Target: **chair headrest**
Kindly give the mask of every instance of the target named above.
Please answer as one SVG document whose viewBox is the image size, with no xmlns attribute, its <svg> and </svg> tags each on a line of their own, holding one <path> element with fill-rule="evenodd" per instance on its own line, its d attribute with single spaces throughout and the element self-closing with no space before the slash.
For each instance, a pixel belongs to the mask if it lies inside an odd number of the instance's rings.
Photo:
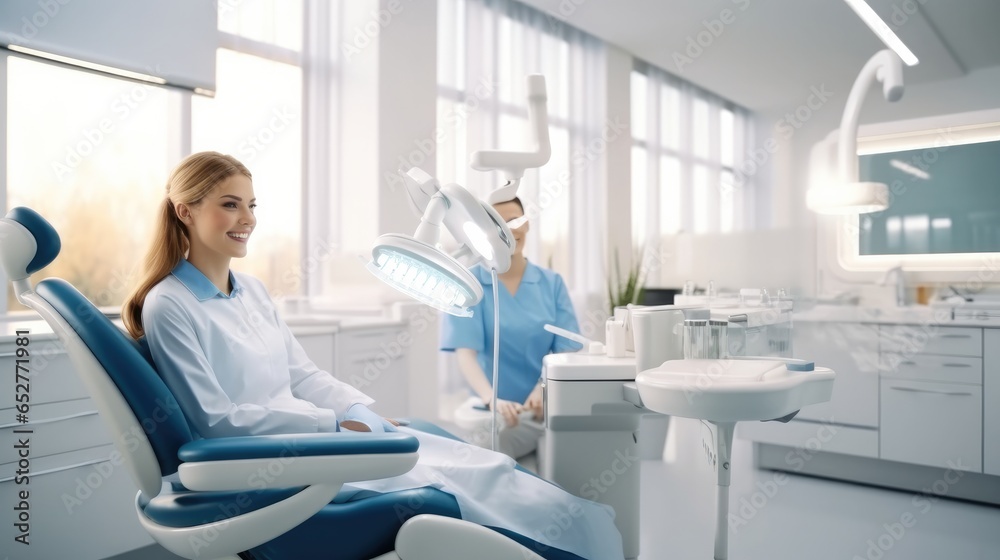
<svg viewBox="0 0 1000 560">
<path fill-rule="evenodd" d="M 0 219 L 0 264 L 11 281 L 24 279 L 51 263 L 57 256 L 61 248 L 61 241 L 55 229 L 35 211 L 25 207 L 14 207 L 5 217 Z"/>
</svg>

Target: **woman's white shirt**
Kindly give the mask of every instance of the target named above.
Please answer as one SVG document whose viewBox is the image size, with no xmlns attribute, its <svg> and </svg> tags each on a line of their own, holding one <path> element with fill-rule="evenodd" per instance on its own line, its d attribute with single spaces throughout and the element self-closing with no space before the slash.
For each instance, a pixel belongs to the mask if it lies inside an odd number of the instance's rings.
<svg viewBox="0 0 1000 560">
<path fill-rule="evenodd" d="M 169 275 L 152 289 L 146 297 L 142 314 L 143 325 L 153 360 L 161 377 L 173 393 L 193 430 L 204 437 L 321 432 L 333 432 L 349 407 L 357 403 L 368 405 L 375 401 L 356 388 L 335 378 L 315 365 L 278 315 L 264 285 L 251 275 L 229 272 L 233 289 L 227 297 L 187 260 L 182 260 Z"/>
</svg>

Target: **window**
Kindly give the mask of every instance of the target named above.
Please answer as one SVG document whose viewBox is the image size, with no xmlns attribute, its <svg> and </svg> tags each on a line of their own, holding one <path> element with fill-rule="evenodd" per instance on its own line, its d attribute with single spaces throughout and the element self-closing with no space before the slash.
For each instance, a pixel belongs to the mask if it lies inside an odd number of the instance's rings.
<svg viewBox="0 0 1000 560">
<path fill-rule="evenodd" d="M 750 135 L 750 116 L 746 110 L 638 60 L 631 77 L 632 137 L 632 189 L 633 241 L 638 247 L 657 245 L 662 236 L 686 232 L 694 233 L 729 232 L 751 229 L 754 212 L 750 205 L 754 199 L 752 183 L 736 170 L 748 151 Z"/>
<path fill-rule="evenodd" d="M 29 206 L 44 215 L 61 234 L 62 252 L 40 275 L 57 276 L 70 281 L 97 306 L 119 306 L 130 287 L 151 232 L 150 220 L 137 218 L 151 215 L 164 194 L 164 181 L 169 171 L 168 140 L 171 127 L 167 117 L 170 100 L 181 94 L 162 89 L 8 55 L 7 60 L 7 106 L 6 207 Z M 7 310 L 23 310 L 8 285 L 5 305 Z"/>
<path fill-rule="evenodd" d="M 232 154 L 245 163 L 253 174 L 258 205 L 258 227 L 247 258 L 233 261 L 233 268 L 259 277 L 277 297 L 304 293 L 310 269 L 301 263 L 317 240 L 305 234 L 303 209 L 312 195 L 307 187 L 328 189 L 331 158 L 324 158 L 325 175 L 305 177 L 306 138 L 317 137 L 316 128 L 331 136 L 335 123 L 309 123 L 303 101 L 312 79 L 301 63 L 310 54 L 316 62 L 307 71 L 323 72 L 326 79 L 316 97 L 332 98 L 329 70 L 337 49 L 331 46 L 326 53 L 309 51 L 308 34 L 323 35 L 330 44 L 336 5 L 308 0 L 220 0 L 217 5 L 220 48 L 216 54 L 218 85 L 215 98 L 123 80 L 4 53 L 0 68 L 5 70 L 7 142 L 5 158 L 5 207 L 30 206 L 49 219 L 62 235 L 63 248 L 58 259 L 38 275 L 65 277 L 98 306 L 117 308 L 133 285 L 150 237 L 156 205 L 163 199 L 166 176 L 181 158 L 194 151 L 211 150 Z M 22 310 L 9 287 L 2 312 Z"/>
<path fill-rule="evenodd" d="M 604 46 L 597 40 L 552 17 L 518 3 L 501 0 L 440 0 L 438 6 L 438 75 L 439 85 L 436 175 L 443 184 L 457 182 L 482 199 L 505 182 L 499 173 L 482 173 L 468 168 L 469 154 L 480 149 L 527 149 L 528 128 L 525 77 L 534 72 L 546 76 L 551 158 L 542 168 L 526 170 L 517 192 L 531 220 L 525 251 L 531 261 L 561 272 L 572 290 L 603 294 L 603 256 L 597 251 L 576 250 L 593 234 L 592 212 L 596 212 L 601 146 L 592 147 L 595 140 L 607 142 L 602 102 L 603 90 L 600 73 Z"/>
<path fill-rule="evenodd" d="M 219 2 L 220 49 L 217 54 L 217 92 L 214 98 L 196 96 L 191 99 L 191 152 L 211 150 L 231 154 L 245 164 L 253 175 L 254 189 L 258 206 L 255 213 L 258 221 L 246 258 L 233 260 L 232 268 L 261 279 L 275 298 L 301 293 L 300 261 L 302 256 L 303 144 L 303 72 L 301 67 L 303 40 L 302 2 L 278 2 L 274 0 L 258 0 L 233 7 L 225 2 Z"/>
</svg>

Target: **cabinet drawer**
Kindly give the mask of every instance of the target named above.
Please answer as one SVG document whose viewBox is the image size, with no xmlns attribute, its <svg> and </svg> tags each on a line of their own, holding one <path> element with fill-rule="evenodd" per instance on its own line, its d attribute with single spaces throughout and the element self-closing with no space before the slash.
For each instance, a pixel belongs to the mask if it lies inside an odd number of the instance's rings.
<svg viewBox="0 0 1000 560">
<path fill-rule="evenodd" d="M 30 483 L 18 485 L 14 479 L 16 466 L 0 465 L 0 527 L 0 550 L 19 560 L 48 560 L 56 558 L 98 559 L 113 556 L 151 544 L 152 540 L 139 525 L 134 508 L 136 489 L 123 465 L 116 465 L 109 460 L 111 445 L 86 450 L 31 459 Z M 29 546 L 18 544 L 13 540 L 17 533 L 14 506 L 20 502 L 19 491 L 29 491 Z"/>
<path fill-rule="evenodd" d="M 387 350 L 399 345 L 405 348 L 412 344 L 406 327 L 383 327 L 374 329 L 344 330 L 337 333 L 337 347 L 339 352 L 365 352 L 375 350 Z"/>
<path fill-rule="evenodd" d="M 0 425 L 0 465 L 18 460 L 17 450 L 14 446 L 20 439 L 29 438 L 31 457 L 36 458 L 114 443 L 90 398 L 72 401 L 31 406 L 31 422 L 26 424 L 10 423 Z M 14 430 L 28 430 L 32 433 L 15 433 Z"/>
<path fill-rule="evenodd" d="M 404 417 L 409 415 L 408 398 L 409 394 L 407 374 L 408 370 L 408 361 L 399 359 L 384 361 L 376 359 L 362 362 L 356 367 L 342 368 L 343 375 L 338 374 L 338 378 L 376 400 L 371 408 L 383 416 L 396 417 Z"/>
<path fill-rule="evenodd" d="M 944 468 L 959 468 L 973 472 L 982 472 L 982 388 L 978 386 L 950 383 L 936 383 L 891 379 L 882 379 L 881 388 L 880 458 Z"/>
<path fill-rule="evenodd" d="M 1000 475 L 1000 329 L 985 329 L 984 334 L 984 373 L 983 377 L 984 435 L 984 461 L 983 470 L 985 474 Z"/>
<path fill-rule="evenodd" d="M 28 369 L 30 400 L 32 405 L 61 401 L 88 398 L 88 394 L 64 350 L 56 341 L 40 341 L 29 346 L 29 362 L 25 365 Z M 16 357 L 12 348 L 8 348 L 0 353 L 0 375 L 5 379 L 10 379 L 10 385 L 5 386 L 0 393 L 0 410 L 14 407 L 16 403 L 13 383 L 17 366 Z"/>
<path fill-rule="evenodd" d="M 977 328 L 922 326 L 900 325 L 902 326 L 881 326 L 880 331 L 880 351 L 898 353 L 911 356 L 918 353 L 976 357 L 982 357 L 982 329 Z"/>
<path fill-rule="evenodd" d="M 878 346 L 878 327 L 869 325 L 846 323 L 818 323 L 798 322 L 793 330 L 795 357 L 807 359 L 819 365 L 832 368 L 836 373 L 832 395 L 830 401 L 805 407 L 799 414 L 797 418 L 825 422 L 832 421 L 853 426 L 878 428 L 879 355 Z M 877 441 L 873 452 L 877 455 Z"/>
<path fill-rule="evenodd" d="M 332 373 L 335 367 L 334 358 L 334 347 L 335 341 L 333 333 L 329 334 L 297 334 L 295 337 L 309 358 L 316 364 L 319 369 Z"/>
<path fill-rule="evenodd" d="M 338 357 L 335 373 L 335 377 L 343 381 L 347 382 L 364 391 L 365 382 L 372 382 L 384 376 L 386 372 L 393 370 L 398 367 L 405 368 L 407 362 L 404 354 L 398 354 L 381 351 L 358 352 Z"/>
<path fill-rule="evenodd" d="M 982 384 L 982 373 L 983 363 L 981 358 L 970 358 L 958 356 L 925 355 L 919 354 L 912 356 L 890 353 L 882 353 L 880 367 L 883 378 L 889 377 L 894 378 L 955 383 Z"/>
</svg>

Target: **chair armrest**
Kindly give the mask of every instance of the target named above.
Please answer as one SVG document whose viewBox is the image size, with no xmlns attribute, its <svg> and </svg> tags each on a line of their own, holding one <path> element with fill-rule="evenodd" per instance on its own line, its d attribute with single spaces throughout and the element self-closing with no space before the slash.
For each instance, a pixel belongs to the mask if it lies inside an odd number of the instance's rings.
<svg viewBox="0 0 1000 560">
<path fill-rule="evenodd" d="M 348 433 L 306 434 L 217 438 L 200 440 L 186 444 L 180 448 L 178 455 L 183 462 L 178 469 L 180 480 L 187 489 L 198 491 L 226 491 L 318 485 L 341 485 L 347 482 L 391 477 L 408 472 L 416 463 L 419 444 L 415 437 L 400 433 L 373 434 Z"/>
<path fill-rule="evenodd" d="M 243 459 L 252 459 L 299 456 L 374 454 L 416 452 L 420 444 L 415 437 L 401 433 L 367 433 L 339 432 L 335 433 L 317 433 L 210 438 L 193 441 L 181 446 L 178 451 L 178 456 L 182 462 L 196 462 Z"/>
</svg>

